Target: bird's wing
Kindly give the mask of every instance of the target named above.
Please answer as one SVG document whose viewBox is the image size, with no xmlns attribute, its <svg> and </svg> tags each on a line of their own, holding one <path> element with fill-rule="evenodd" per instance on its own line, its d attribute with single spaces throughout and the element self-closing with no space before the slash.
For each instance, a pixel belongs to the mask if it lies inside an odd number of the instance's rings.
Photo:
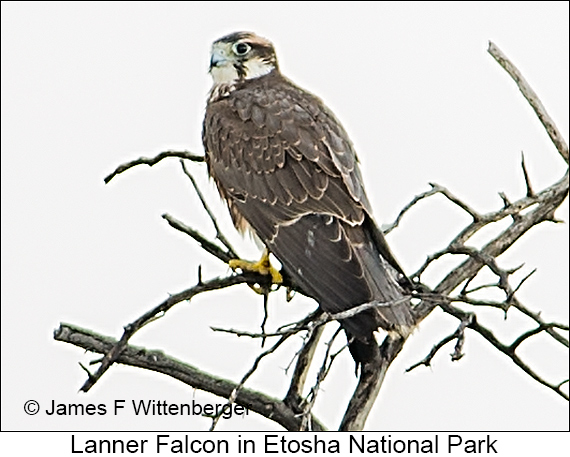
<svg viewBox="0 0 570 457">
<path fill-rule="evenodd" d="M 209 104 L 206 111 L 203 136 L 210 173 L 228 202 L 236 223 L 245 220 L 281 262 L 287 272 L 306 293 L 318 300 L 326 311 L 337 312 L 371 300 L 391 300 L 402 295 L 391 273 L 401 270 L 371 217 L 370 206 L 365 193 L 354 149 L 343 127 L 318 98 L 298 88 L 275 71 L 268 76 L 245 82 L 228 97 Z M 378 326 L 377 322 L 368 324 L 365 333 Z M 354 320 L 355 328 L 365 324 Z"/>
</svg>

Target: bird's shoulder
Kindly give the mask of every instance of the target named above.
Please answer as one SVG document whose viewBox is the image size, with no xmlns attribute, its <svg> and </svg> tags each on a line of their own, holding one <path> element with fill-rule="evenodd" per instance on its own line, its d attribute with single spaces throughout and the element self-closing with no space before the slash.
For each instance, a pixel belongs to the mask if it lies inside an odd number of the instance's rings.
<svg viewBox="0 0 570 457">
<path fill-rule="evenodd" d="M 229 118 L 233 115 L 243 121 L 253 121 L 258 127 L 262 126 L 260 116 L 269 115 L 278 116 L 282 119 L 301 121 L 327 122 L 336 124 L 340 124 L 320 98 L 295 84 L 289 79 L 276 70 L 262 77 L 235 83 L 231 89 L 224 91 L 226 95 L 209 101 L 206 108 L 206 114 L 215 115 L 221 113 Z"/>
</svg>

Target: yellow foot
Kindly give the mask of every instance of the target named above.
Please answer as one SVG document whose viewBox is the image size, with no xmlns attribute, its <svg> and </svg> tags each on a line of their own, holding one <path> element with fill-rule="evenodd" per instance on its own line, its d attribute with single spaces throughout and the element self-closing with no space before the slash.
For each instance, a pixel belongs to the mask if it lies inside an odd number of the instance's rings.
<svg viewBox="0 0 570 457">
<path fill-rule="evenodd" d="M 245 272 L 253 272 L 265 275 L 269 275 L 273 284 L 282 285 L 283 279 L 279 271 L 270 264 L 269 253 L 266 249 L 261 259 L 257 262 L 251 262 L 238 259 L 233 259 L 229 261 L 229 266 L 233 270 L 239 269 Z M 264 292 L 259 286 L 258 288 L 252 287 L 257 292 L 263 294 Z"/>
</svg>

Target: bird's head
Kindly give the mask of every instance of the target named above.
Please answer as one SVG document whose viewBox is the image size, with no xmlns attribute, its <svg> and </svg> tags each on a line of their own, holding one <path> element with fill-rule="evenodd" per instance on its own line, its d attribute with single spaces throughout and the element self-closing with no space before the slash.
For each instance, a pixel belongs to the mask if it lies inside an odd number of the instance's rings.
<svg viewBox="0 0 570 457">
<path fill-rule="evenodd" d="M 236 32 L 221 38 L 214 42 L 212 46 L 210 65 L 209 71 L 213 79 L 215 85 L 231 84 L 236 82 L 259 77 L 265 75 L 278 68 L 277 60 L 273 44 L 268 40 L 250 32 Z"/>
</svg>

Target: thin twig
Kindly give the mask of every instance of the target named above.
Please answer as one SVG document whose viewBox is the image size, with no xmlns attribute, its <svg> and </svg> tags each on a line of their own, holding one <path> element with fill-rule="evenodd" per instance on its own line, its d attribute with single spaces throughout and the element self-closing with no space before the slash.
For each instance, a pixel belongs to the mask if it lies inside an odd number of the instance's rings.
<svg viewBox="0 0 570 457">
<path fill-rule="evenodd" d="M 208 239 L 198 231 L 180 221 L 168 214 L 163 214 L 162 216 L 168 223 L 172 227 L 190 236 L 199 243 L 202 248 L 207 252 L 221 260 L 226 264 L 231 260 L 235 258 L 235 255 L 227 251 L 225 251 L 216 244 Z"/>
<path fill-rule="evenodd" d="M 474 222 L 478 222 L 481 218 L 481 215 L 476 211 L 456 196 L 446 188 L 435 183 L 429 183 L 433 188 L 437 190 L 437 192 L 443 195 L 450 201 L 462 209 L 466 212 L 472 217 Z"/>
<path fill-rule="evenodd" d="M 254 362 L 249 370 L 245 374 L 242 378 L 240 382 L 234 388 L 228 398 L 228 405 L 232 405 L 235 401 L 241 389 L 242 389 L 246 382 L 257 369 L 262 359 L 268 355 L 272 353 L 292 335 L 283 335 L 272 347 L 266 350 L 257 356 Z M 213 418 L 211 426 L 210 431 L 214 430 L 221 416 L 222 415 L 218 415 Z"/>
<path fill-rule="evenodd" d="M 441 348 L 445 345 L 451 341 L 456 338 L 455 333 L 454 333 L 445 337 L 433 346 L 427 356 L 423 359 L 407 368 L 405 371 L 409 372 L 413 370 L 421 365 L 423 365 L 427 367 L 431 367 L 431 362 L 434 357 Z"/>
<path fill-rule="evenodd" d="M 305 384 L 315 353 L 319 341 L 325 327 L 324 325 L 312 329 L 307 335 L 301 348 L 296 355 L 297 361 L 291 379 L 290 385 L 287 393 L 284 398 L 284 403 L 299 413 L 302 413 L 301 404 L 303 400 L 302 396 Z"/>
<path fill-rule="evenodd" d="M 534 196 L 534 192 L 531 185 L 530 180 L 529 174 L 527 169 L 525 161 L 524 152 L 521 152 L 521 164 L 525 181 L 526 187 L 526 196 L 528 197 L 532 197 Z"/>
<path fill-rule="evenodd" d="M 180 163 L 185 174 L 190 180 L 196 193 L 198 196 L 214 227 L 216 232 L 216 237 L 227 249 L 227 253 L 235 258 L 239 258 L 234 249 L 220 229 L 217 220 L 206 201 L 202 193 L 193 176 L 186 167 L 185 161 L 181 160 L 180 159 Z"/>
<path fill-rule="evenodd" d="M 524 333 L 517 338 L 509 347 L 509 351 L 514 353 L 521 343 L 528 339 L 528 338 L 537 334 L 550 328 L 556 328 L 567 331 L 569 330 L 569 327 L 566 325 L 555 323 L 544 323 L 546 324 L 541 324 L 537 327 Z"/>
<path fill-rule="evenodd" d="M 255 333 L 233 329 L 227 329 L 216 327 L 209 327 L 214 331 L 234 334 L 239 337 L 244 336 L 252 338 L 266 338 L 278 336 L 282 336 L 295 334 L 301 331 L 309 331 L 321 325 L 314 325 L 324 314 L 320 309 L 317 309 L 300 320 L 280 326 L 275 332 L 267 332 Z"/>
<path fill-rule="evenodd" d="M 205 156 L 194 154 L 188 151 L 180 151 L 169 150 L 162 152 L 153 158 L 146 157 L 142 157 L 120 165 L 110 174 L 104 178 L 104 183 L 109 183 L 113 178 L 129 169 L 142 164 L 152 166 L 166 158 L 173 157 L 182 158 L 197 162 L 205 162 Z"/>
<path fill-rule="evenodd" d="M 439 190 L 432 186 L 431 189 L 416 196 L 401 210 L 394 222 L 390 224 L 386 224 L 382 226 L 382 232 L 386 235 L 390 233 L 394 229 L 398 226 L 404 215 L 416 204 L 420 201 L 430 196 L 437 194 Z"/>
<path fill-rule="evenodd" d="M 334 360 L 339 353 L 347 347 L 347 345 L 345 345 L 339 350 L 333 354 L 330 353 L 335 340 L 343 328 L 339 325 L 333 335 L 327 343 L 325 343 L 326 347 L 326 351 L 320 368 L 318 372 L 316 380 L 305 400 L 305 403 L 302 414 L 303 419 L 301 431 L 302 430 L 312 431 L 312 421 L 311 423 L 312 416 L 311 412 L 316 401 L 320 387 L 329 372 Z"/>
<path fill-rule="evenodd" d="M 466 313 L 462 318 L 459 326 L 455 331 L 455 332 L 445 337 L 440 341 L 434 345 L 428 354 L 425 358 L 406 369 L 406 372 L 409 372 L 421 365 L 428 367 L 430 367 L 434 357 L 441 348 L 452 340 L 456 339 L 457 341 L 454 351 L 451 355 L 451 361 L 457 361 L 463 357 L 462 349 L 465 338 L 465 329 L 472 321 L 474 315 Z"/>
<path fill-rule="evenodd" d="M 541 384 L 551 389 L 567 401 L 569 398 L 568 394 L 562 391 L 559 384 L 554 384 L 547 381 L 539 375 L 525 363 L 523 362 L 510 345 L 506 345 L 500 342 L 493 333 L 493 332 L 478 323 L 474 315 L 473 320 L 468 326 L 471 329 L 475 331 L 489 342 L 494 347 L 507 356 L 527 374 Z M 461 320 L 465 318 L 466 313 L 458 308 L 454 307 L 449 304 L 442 304 L 441 306 L 443 310 Z"/>
<path fill-rule="evenodd" d="M 269 291 L 265 290 L 263 294 L 263 307 L 264 315 L 263 319 L 261 323 L 261 333 L 264 334 L 265 332 L 265 328 L 268 318 L 268 307 Z M 261 346 L 263 349 L 265 342 L 265 337 L 263 337 L 261 341 Z"/>
</svg>

